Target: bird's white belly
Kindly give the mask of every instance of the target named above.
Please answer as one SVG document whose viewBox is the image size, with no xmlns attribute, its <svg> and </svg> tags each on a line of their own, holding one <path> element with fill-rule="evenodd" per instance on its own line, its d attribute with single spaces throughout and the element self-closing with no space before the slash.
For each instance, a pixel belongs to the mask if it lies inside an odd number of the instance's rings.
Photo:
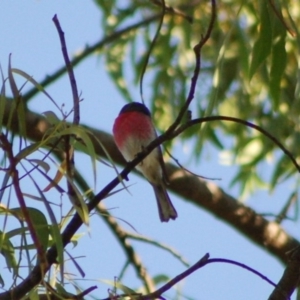
<svg viewBox="0 0 300 300">
<path fill-rule="evenodd" d="M 159 163 L 159 155 L 158 150 L 156 147 L 141 163 L 136 166 L 136 169 L 140 171 L 146 178 L 150 182 L 154 184 L 160 184 L 162 177 L 162 172 L 161 167 Z M 127 140 L 126 145 L 122 150 L 123 155 L 127 161 L 132 161 L 136 156 L 136 155 L 142 151 L 144 147 L 148 146 L 151 141 L 145 141 L 142 143 L 133 137 Z"/>
</svg>

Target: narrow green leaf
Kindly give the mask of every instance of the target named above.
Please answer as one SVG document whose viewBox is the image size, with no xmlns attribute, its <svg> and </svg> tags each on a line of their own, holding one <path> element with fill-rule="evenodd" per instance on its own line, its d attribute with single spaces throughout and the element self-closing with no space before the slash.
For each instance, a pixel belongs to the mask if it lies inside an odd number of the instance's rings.
<svg viewBox="0 0 300 300">
<path fill-rule="evenodd" d="M 286 179 L 293 175 L 294 175 L 294 166 L 292 165 L 291 164 L 290 160 L 284 153 L 281 158 L 278 161 L 275 167 L 270 183 L 270 189 L 273 190 L 275 189 L 278 183 L 279 179 L 281 180 Z"/>
<path fill-rule="evenodd" d="M 16 101 L 17 101 L 20 95 L 12 73 L 11 62 L 11 55 L 10 53 L 9 58 L 8 73 L 8 77 L 10 85 L 11 90 L 14 98 L 15 100 Z"/>
<path fill-rule="evenodd" d="M 21 228 L 18 228 L 11 230 L 7 232 L 6 233 L 7 237 L 10 239 L 16 236 L 20 236 L 24 234 L 25 234 L 28 229 L 29 228 L 23 227 L 19 227 Z M 15 248 L 17 247 L 16 245 Z"/>
<path fill-rule="evenodd" d="M 74 296 L 74 295 L 68 292 L 67 291 L 64 287 L 64 286 L 59 283 L 55 283 L 57 284 L 55 286 L 58 293 L 58 296 L 59 294 L 62 298 L 63 299 L 73 298 Z"/>
<path fill-rule="evenodd" d="M 19 69 L 15 68 L 11 68 L 11 72 L 14 73 L 19 74 L 17 75 L 23 76 L 26 80 L 30 82 L 34 85 L 36 89 L 44 93 L 56 107 L 57 108 L 60 110 L 60 108 L 56 103 L 52 97 L 44 90 L 43 86 L 42 86 L 36 81 L 30 75 L 23 71 Z"/>
<path fill-rule="evenodd" d="M 123 36 L 107 51 L 106 56 L 106 68 L 114 82 L 116 86 L 123 96 L 127 101 L 131 101 L 132 97 L 129 91 L 128 86 L 126 82 L 126 77 L 123 71 L 123 67 L 125 52 L 127 48 L 127 44 L 130 37 L 130 35 L 128 34 Z"/>
<path fill-rule="evenodd" d="M 285 46 L 286 31 L 279 22 L 278 20 L 274 20 L 275 23 L 274 28 L 274 35 L 276 34 L 276 38 L 275 36 L 272 47 L 271 65 L 270 74 L 270 92 L 273 102 L 273 108 L 276 112 L 278 109 L 279 103 L 281 95 L 281 80 L 285 70 L 287 60 L 287 56 Z"/>
<path fill-rule="evenodd" d="M 46 111 L 42 113 L 44 116 L 45 114 L 45 116 L 47 120 L 50 124 L 55 125 L 59 123 L 60 121 L 61 123 L 61 121 L 53 111 Z"/>
<path fill-rule="evenodd" d="M 5 85 L 5 80 L 2 73 L 2 68 L 1 70 L 2 80 L 2 84 L 0 98 L 0 132 L 2 132 L 3 120 L 4 115 L 5 111 L 6 102 Z"/>
<path fill-rule="evenodd" d="M 3 179 L 2 182 L 0 193 L 0 202 L 2 202 L 2 199 L 5 192 L 6 188 L 8 184 L 9 179 L 11 175 L 9 171 L 6 171 Z"/>
<path fill-rule="evenodd" d="M 8 73 L 8 77 L 10 85 L 10 87 L 14 97 L 14 100 L 18 98 L 19 93 L 15 83 L 14 79 L 12 75 L 10 61 L 10 55 L 9 60 Z M 17 105 L 17 101 L 11 101 L 11 106 L 6 126 L 8 130 L 11 128 L 13 116 L 14 116 Z"/>
<path fill-rule="evenodd" d="M 164 274 L 160 274 L 155 276 L 154 276 L 153 280 L 156 285 L 167 282 L 171 279 L 166 275 Z"/>
<path fill-rule="evenodd" d="M 38 142 L 36 143 L 30 144 L 30 145 L 23 148 L 15 157 L 17 161 L 20 161 L 28 156 L 34 152 L 38 149 L 40 148 L 41 144 L 42 143 Z"/>
<path fill-rule="evenodd" d="M 23 98 L 20 96 L 17 103 L 17 110 L 18 122 L 19 132 L 20 136 L 25 137 L 27 136 L 26 132 L 27 126 L 26 121 L 26 117 L 25 106 Z"/>
<path fill-rule="evenodd" d="M 40 298 L 38 292 L 36 288 L 32 289 L 31 289 L 28 295 L 29 299 L 32 300 L 39 300 Z"/>
<path fill-rule="evenodd" d="M 216 133 L 216 129 L 213 127 L 208 126 L 207 129 L 207 135 L 209 139 L 210 140 L 211 140 L 214 145 L 221 150 L 225 149 L 224 148 L 224 147 L 221 141 L 218 137 Z"/>
<path fill-rule="evenodd" d="M 0 274 L 0 286 L 3 287 L 4 287 L 5 283 L 2 276 Z"/>
<path fill-rule="evenodd" d="M 84 224 L 89 225 L 89 211 L 87 205 L 84 200 L 80 192 L 72 180 L 73 179 L 68 179 L 70 184 L 72 185 L 72 187 L 76 194 L 76 199 L 73 200 L 72 198 L 70 199 L 76 211 L 79 215 Z"/>
<path fill-rule="evenodd" d="M 8 76 L 11 90 L 14 98 L 14 102 L 16 103 L 16 106 L 18 118 L 18 122 L 19 132 L 21 136 L 25 137 L 26 135 L 26 127 L 25 106 L 23 102 L 23 100 L 17 87 L 13 74 L 11 66 L 11 54 L 9 57 Z"/>
<path fill-rule="evenodd" d="M 81 139 L 82 139 L 83 143 L 87 150 L 87 152 L 86 152 L 89 156 L 91 160 L 92 168 L 95 182 L 96 180 L 96 165 L 97 157 L 93 143 L 90 136 L 91 136 L 89 132 L 84 128 L 80 126 L 70 126 L 64 130 L 59 133 L 61 135 L 74 135 Z"/>
<path fill-rule="evenodd" d="M 260 21 L 261 19 L 259 36 L 257 40 L 254 45 L 252 53 L 252 60 L 250 66 L 250 75 L 249 73 L 250 81 L 253 76 L 259 67 L 271 53 L 272 39 L 272 30 L 269 12 L 268 5 L 268 1 L 260 1 Z"/>
<path fill-rule="evenodd" d="M 29 207 L 27 207 L 30 217 L 39 240 L 45 251 L 48 247 L 49 237 L 50 231 L 49 233 L 49 228 L 46 217 L 45 216 L 41 211 L 35 208 Z"/>
<path fill-rule="evenodd" d="M 102 280 L 101 281 L 113 287 L 121 290 L 124 294 L 129 295 L 133 295 L 137 294 L 136 291 L 132 290 L 132 289 L 120 283 L 121 282 L 113 281 L 104 279 Z"/>
<path fill-rule="evenodd" d="M 15 277 L 17 274 L 18 267 L 17 262 L 15 258 L 15 251 L 13 245 L 10 241 L 6 234 L 4 232 L 0 231 L 0 252 L 5 259 L 7 268 L 10 270 L 12 269 Z"/>
<path fill-rule="evenodd" d="M 64 246 L 62 240 L 61 234 L 60 233 L 60 229 L 57 223 L 55 216 L 49 203 L 44 194 L 40 188 L 34 180 L 32 178 L 32 181 L 39 193 L 41 198 L 42 199 L 47 211 L 51 221 L 51 231 L 54 242 L 56 246 L 58 257 L 58 261 L 60 265 L 60 270 L 62 281 L 64 277 Z"/>
<path fill-rule="evenodd" d="M 50 165 L 43 160 L 37 159 L 31 159 L 27 160 L 29 161 L 36 164 L 40 167 L 46 172 L 44 173 L 48 173 L 48 172 L 50 169 Z"/>
<path fill-rule="evenodd" d="M 31 220 L 39 241 L 43 248 L 45 252 L 48 247 L 49 235 L 49 231 L 48 224 L 46 218 L 42 212 L 35 208 L 31 207 L 27 207 L 27 209 L 29 216 Z M 10 209 L 10 212 L 16 216 L 20 216 L 20 220 L 24 221 L 21 208 L 12 208 L 14 209 Z"/>
</svg>

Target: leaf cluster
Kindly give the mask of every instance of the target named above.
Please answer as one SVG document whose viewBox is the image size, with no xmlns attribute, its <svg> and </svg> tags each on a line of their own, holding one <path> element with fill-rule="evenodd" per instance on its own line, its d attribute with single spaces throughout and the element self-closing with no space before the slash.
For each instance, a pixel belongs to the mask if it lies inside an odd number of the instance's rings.
<svg viewBox="0 0 300 300">
<path fill-rule="evenodd" d="M 218 3 L 218 22 L 214 28 L 212 36 L 202 53 L 201 71 L 195 100 L 190 108 L 194 117 L 217 115 L 231 116 L 252 122 L 262 127 L 284 144 L 297 159 L 299 146 L 299 128 L 298 124 L 299 100 L 299 68 L 297 59 L 300 39 L 298 30 L 300 21 L 299 16 L 299 3 L 295 1 L 272 1 L 246 2 L 241 0 Z M 150 56 L 145 75 L 144 82 L 145 93 L 143 97 L 151 109 L 158 128 L 163 131 L 174 121 L 187 96 L 187 90 L 195 61 L 191 50 L 208 25 L 210 16 L 207 3 L 182 1 L 175 4 L 180 14 L 166 10 L 162 26 Z M 295 174 L 296 170 L 282 154 L 278 154 L 276 145 L 266 140 L 264 136 L 237 124 L 222 122 L 214 122 L 201 127 L 190 129 L 180 136 L 185 140 L 193 139 L 195 143 L 194 155 L 198 160 L 205 143 L 211 143 L 220 150 L 224 150 L 232 156 L 231 162 L 239 167 L 236 175 L 231 184 L 239 184 L 242 192 L 247 193 L 255 190 L 250 186 L 269 186 L 272 190 L 277 183 Z M 104 57 L 107 68 L 120 92 L 129 101 L 139 101 L 136 92 L 129 89 L 133 82 L 138 86 L 146 55 L 158 27 L 159 19 L 146 27 L 140 27 L 116 40 L 113 45 L 99 54 Z M 131 20 L 157 14 L 161 8 L 156 1 L 143 2 L 137 1 L 124 2 L 115 0 L 110 2 L 96 1 L 103 15 L 102 24 L 105 32 L 115 31 L 123 27 Z M 269 179 L 258 174 L 259 167 L 264 164 L 266 156 L 272 160 L 272 174 Z M 224 145 L 223 135 L 233 140 L 230 147 Z M 129 67 L 133 74 L 128 73 Z"/>
</svg>

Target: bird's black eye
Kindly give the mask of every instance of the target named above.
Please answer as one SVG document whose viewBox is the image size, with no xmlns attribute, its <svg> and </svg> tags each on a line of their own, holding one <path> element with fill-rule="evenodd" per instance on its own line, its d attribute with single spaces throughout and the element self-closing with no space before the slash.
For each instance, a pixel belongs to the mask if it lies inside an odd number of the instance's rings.
<svg viewBox="0 0 300 300">
<path fill-rule="evenodd" d="M 132 111 L 140 112 L 148 116 L 150 116 L 151 115 L 149 110 L 148 109 L 144 104 L 137 102 L 133 102 L 128 104 L 127 104 L 121 109 L 120 114 L 128 112 L 134 112 Z"/>
</svg>

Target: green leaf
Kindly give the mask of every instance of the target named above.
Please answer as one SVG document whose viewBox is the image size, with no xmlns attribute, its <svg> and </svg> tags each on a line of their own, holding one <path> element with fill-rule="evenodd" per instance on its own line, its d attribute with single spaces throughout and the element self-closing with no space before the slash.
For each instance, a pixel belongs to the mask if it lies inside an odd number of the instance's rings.
<svg viewBox="0 0 300 300">
<path fill-rule="evenodd" d="M 45 216 L 41 211 L 35 208 L 31 207 L 27 207 L 27 210 L 35 231 L 39 241 L 42 246 L 44 251 L 48 248 L 49 236 L 49 229 L 46 217 Z M 22 212 L 21 208 L 12 208 L 14 209 L 10 209 L 10 212 L 18 216 L 24 221 Z"/>
<path fill-rule="evenodd" d="M 52 125 L 57 125 L 60 121 L 61 123 L 61 121 L 53 111 L 46 111 L 41 114 L 45 115 L 46 118 L 48 122 Z"/>
<path fill-rule="evenodd" d="M 286 31 L 278 20 L 274 20 L 275 24 L 274 25 L 274 34 L 274 38 L 272 48 L 271 64 L 270 75 L 270 92 L 273 102 L 273 108 L 276 112 L 278 109 L 279 103 L 281 96 L 281 80 L 284 74 L 287 60 L 287 56 L 285 46 Z"/>
<path fill-rule="evenodd" d="M 25 104 L 23 98 L 20 96 L 17 103 L 17 113 L 18 119 L 19 133 L 22 137 L 26 137 L 26 131 L 27 127 L 26 123 L 26 119 Z"/>
<path fill-rule="evenodd" d="M 39 240 L 45 251 L 48 247 L 49 237 L 50 232 L 46 217 L 45 216 L 41 211 L 35 208 L 27 207 L 30 217 Z"/>
<path fill-rule="evenodd" d="M 22 149 L 15 157 L 18 162 L 20 161 L 34 152 L 41 146 L 41 143 L 39 142 L 31 144 L 30 145 Z"/>
<path fill-rule="evenodd" d="M 25 234 L 28 229 L 29 228 L 23 227 L 19 227 L 21 228 L 16 228 L 7 232 L 6 233 L 7 237 L 10 239 L 16 236 L 20 236 Z M 16 250 L 18 246 L 15 246 L 15 248 Z"/>
<path fill-rule="evenodd" d="M 17 274 L 18 268 L 17 262 L 15 258 L 15 251 L 13 245 L 10 241 L 8 237 L 5 232 L 0 231 L 0 252 L 5 259 L 7 268 L 11 271 L 12 268 L 14 276 L 18 275 Z"/>
<path fill-rule="evenodd" d="M 266 185 L 259 176 L 256 171 L 255 167 L 250 167 L 246 166 L 242 168 L 241 168 L 237 174 L 232 180 L 230 184 L 230 186 L 237 184 L 241 185 L 240 186 L 240 195 L 239 199 L 244 200 L 250 194 L 254 192 L 259 188 L 266 188 Z"/>
<path fill-rule="evenodd" d="M 12 73 L 11 62 L 11 55 L 10 53 L 9 58 L 8 72 L 8 76 L 10 87 L 14 98 L 16 101 L 19 97 L 20 96 L 19 91 L 16 84 Z"/>
<path fill-rule="evenodd" d="M 57 284 L 55 285 L 58 295 L 60 295 L 60 296 L 64 298 L 62 299 L 73 298 L 74 300 L 73 296 L 74 298 L 74 295 L 68 292 L 64 287 L 64 286 L 59 283 L 55 283 Z"/>
<path fill-rule="evenodd" d="M 294 173 L 294 166 L 291 171 L 291 163 L 289 158 L 288 158 L 284 153 L 278 161 L 276 165 L 270 182 L 270 187 L 272 191 L 276 186 L 279 180 L 280 179 L 281 179 L 285 176 L 286 178 L 290 176 Z"/>
<path fill-rule="evenodd" d="M 58 225 L 54 214 L 48 201 L 44 195 L 44 194 L 38 185 L 33 179 L 32 181 L 39 193 L 42 199 L 47 211 L 51 221 L 51 231 L 53 239 L 54 242 L 56 246 L 58 259 L 57 258 L 59 265 L 60 263 L 60 270 L 62 281 L 64 277 L 64 247 L 62 239 L 60 232 L 60 229 Z"/>
<path fill-rule="evenodd" d="M 5 89 L 5 81 L 2 73 L 2 84 L 0 98 L 0 132 L 2 132 L 3 120 L 4 115 L 5 111 L 6 102 Z"/>
<path fill-rule="evenodd" d="M 11 54 L 9 58 L 8 75 L 11 90 L 14 98 L 14 102 L 16 103 L 16 107 L 18 119 L 19 134 L 24 137 L 26 136 L 26 128 L 27 128 L 25 120 L 26 120 L 25 113 L 25 107 L 24 102 L 18 89 L 15 80 L 13 76 L 13 72 L 11 66 Z"/>
<path fill-rule="evenodd" d="M 70 199 L 76 211 L 79 215 L 82 221 L 85 225 L 89 225 L 89 211 L 87 205 L 84 200 L 80 192 L 76 186 L 70 178 L 69 182 L 72 186 L 74 192 L 76 193 L 75 200 L 72 199 L 72 196 L 69 196 Z"/>
<path fill-rule="evenodd" d="M 60 132 L 59 135 L 74 135 L 81 139 L 82 139 L 84 147 L 87 151 L 86 152 L 89 156 L 90 157 L 93 171 L 94 179 L 96 182 L 96 165 L 97 157 L 93 142 L 92 143 L 91 137 L 91 133 L 83 127 L 81 126 L 75 126 L 73 125 Z"/>
<path fill-rule="evenodd" d="M 31 289 L 28 295 L 29 299 L 32 300 L 39 300 L 40 298 L 38 292 L 36 288 L 32 289 Z"/>
<path fill-rule="evenodd" d="M 103 282 L 113 287 L 113 288 L 120 289 L 124 294 L 129 295 L 133 295 L 137 294 L 136 291 L 135 291 L 128 287 L 124 285 L 117 281 L 105 280 L 106 279 L 100 281 L 102 281 Z"/>
<path fill-rule="evenodd" d="M 36 89 L 44 93 L 47 97 L 56 107 L 56 108 L 60 110 L 60 108 L 56 103 L 52 97 L 44 90 L 43 86 L 42 86 L 36 81 L 30 75 L 23 71 L 19 69 L 15 68 L 11 68 L 11 72 L 14 73 L 15 73 L 23 77 L 28 81 L 32 83 Z"/>
<path fill-rule="evenodd" d="M 44 173 L 48 173 L 48 172 L 50 169 L 50 165 L 43 160 L 37 159 L 31 159 L 27 160 L 29 161 L 36 164 L 40 167 L 46 172 Z"/>
<path fill-rule="evenodd" d="M 216 128 L 215 128 L 212 126 L 207 126 L 207 130 L 206 135 L 207 133 L 208 138 L 218 149 L 223 150 L 224 148 L 224 147 L 221 141 L 217 135 L 216 132 L 217 132 Z"/>
<path fill-rule="evenodd" d="M 272 39 L 272 30 L 269 12 L 268 5 L 268 1 L 260 1 L 260 19 L 261 19 L 259 36 L 257 40 L 254 45 L 252 53 L 252 60 L 250 66 L 250 75 L 249 73 L 250 81 L 253 76 L 259 67 L 271 53 Z"/>
<path fill-rule="evenodd" d="M 9 170 L 7 171 L 6 171 L 3 179 L 2 182 L 0 193 L 0 202 L 2 202 L 2 199 L 9 181 L 11 174 Z"/>
<path fill-rule="evenodd" d="M 2 276 L 0 274 L 0 286 L 3 287 L 4 287 L 5 283 Z"/>
<path fill-rule="evenodd" d="M 128 85 L 126 81 L 126 77 L 123 71 L 124 66 L 123 66 L 126 50 L 128 46 L 127 45 L 129 39 L 131 35 L 129 33 L 128 35 L 120 37 L 119 41 L 113 45 L 106 54 L 106 67 L 116 86 L 126 100 L 130 102 L 132 99 L 131 93 L 129 92 Z"/>
<path fill-rule="evenodd" d="M 167 282 L 171 279 L 166 275 L 164 274 L 160 274 L 155 276 L 154 276 L 153 280 L 156 285 Z"/>
</svg>

